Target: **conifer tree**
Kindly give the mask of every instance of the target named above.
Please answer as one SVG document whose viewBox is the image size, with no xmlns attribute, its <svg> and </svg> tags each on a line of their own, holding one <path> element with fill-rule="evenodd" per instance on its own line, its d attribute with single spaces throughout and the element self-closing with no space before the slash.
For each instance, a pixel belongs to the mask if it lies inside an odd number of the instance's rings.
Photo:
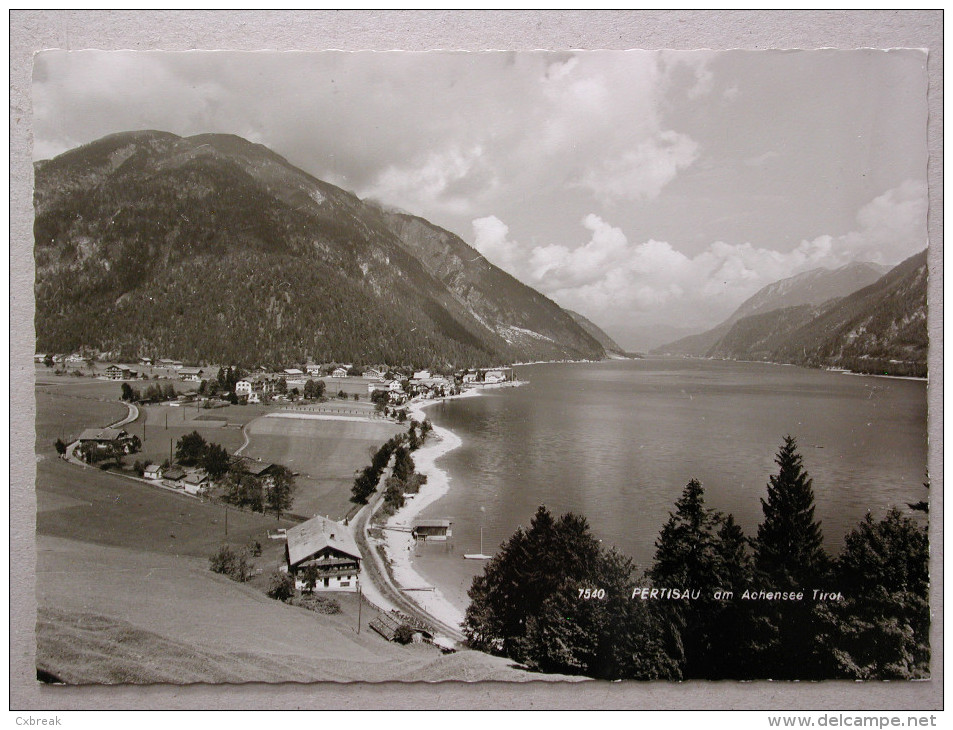
<svg viewBox="0 0 953 730">
<path fill-rule="evenodd" d="M 666 618 L 684 678 L 718 678 L 737 675 L 738 667 L 724 661 L 725 648 L 739 645 L 740 637 L 733 633 L 726 634 L 726 613 L 734 609 L 734 603 L 715 597 L 715 592 L 740 588 L 750 576 L 747 540 L 731 515 L 726 518 L 716 511 L 705 506 L 703 486 L 694 478 L 688 483 L 657 540 L 654 564 L 648 575 L 654 586 L 699 592 L 689 601 L 667 601 L 660 604 L 660 615 Z M 739 616 L 731 616 L 736 623 Z"/>
<path fill-rule="evenodd" d="M 766 500 L 761 500 L 764 520 L 758 529 L 755 551 L 755 562 L 758 570 L 779 589 L 791 589 L 812 585 L 823 578 L 829 561 L 822 547 L 823 537 L 820 523 L 814 520 L 814 497 L 811 479 L 803 468 L 802 458 L 797 449 L 796 440 L 790 435 L 785 437 L 775 461 L 779 468 L 778 473 L 769 477 Z"/>
<path fill-rule="evenodd" d="M 714 510 L 705 507 L 703 486 L 693 478 L 686 486 L 667 522 L 663 527 L 656 543 L 655 561 L 649 575 L 655 585 L 691 588 L 699 588 L 709 585 L 713 579 L 716 566 L 716 532 L 719 516 Z"/>
<path fill-rule="evenodd" d="M 761 499 L 764 516 L 755 541 L 755 566 L 758 583 L 765 591 L 802 591 L 812 599 L 814 589 L 827 588 L 829 559 L 822 546 L 823 537 L 820 524 L 814 518 L 814 498 L 811 479 L 806 472 L 794 438 L 790 435 L 785 437 L 775 461 L 780 470 L 769 478 L 767 499 Z M 767 679 L 818 679 L 824 675 L 816 644 L 818 626 L 814 615 L 813 600 L 758 603 L 752 607 L 751 628 L 748 634 L 751 645 L 751 668 L 757 677 Z"/>
</svg>

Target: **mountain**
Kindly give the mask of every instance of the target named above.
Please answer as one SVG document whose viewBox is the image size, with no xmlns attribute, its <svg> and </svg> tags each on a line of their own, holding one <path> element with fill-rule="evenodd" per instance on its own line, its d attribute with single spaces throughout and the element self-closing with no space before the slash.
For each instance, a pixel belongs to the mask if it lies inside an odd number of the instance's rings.
<svg viewBox="0 0 953 730">
<path fill-rule="evenodd" d="M 620 346 L 606 333 L 594 323 L 582 315 L 571 310 L 565 310 L 573 319 L 573 320 L 600 343 L 608 354 L 624 357 L 626 356 L 625 350 Z"/>
<path fill-rule="evenodd" d="M 842 368 L 864 373 L 925 376 L 927 371 L 928 338 L 927 331 L 927 271 L 926 250 L 901 263 L 875 282 L 845 297 L 827 302 L 819 306 L 795 306 L 743 317 L 705 354 L 710 357 L 783 362 L 809 366 Z"/>
<path fill-rule="evenodd" d="M 602 346 L 553 302 L 490 264 L 460 239 L 420 218 L 392 213 L 305 173 L 271 150 L 232 135 L 201 135 L 185 138 L 163 132 L 145 131 L 112 135 L 35 165 L 36 330 L 38 351 L 65 352 L 88 348 L 126 359 L 144 356 L 177 358 L 191 363 L 280 364 L 307 360 L 404 364 L 441 368 L 548 359 L 597 359 L 605 356 Z"/>
<path fill-rule="evenodd" d="M 889 271 L 891 267 L 867 262 L 849 264 L 834 270 L 818 268 L 779 281 L 764 287 L 740 305 L 727 320 L 708 331 L 683 338 L 657 348 L 655 352 L 675 355 L 704 356 L 729 332 L 733 324 L 745 317 L 791 307 L 806 305 L 818 306 L 832 299 L 848 295 L 872 283 Z"/>
<path fill-rule="evenodd" d="M 591 339 L 604 346 L 602 339 L 552 301 L 495 266 L 457 236 L 419 217 L 401 213 L 385 212 L 384 218 L 405 249 L 421 261 L 427 272 L 440 281 L 467 310 L 511 346 L 528 352 L 543 353 L 535 359 L 558 359 L 561 353 L 556 343 L 567 343 L 576 353 L 592 349 Z M 590 339 L 580 338 L 580 328 Z"/>
</svg>

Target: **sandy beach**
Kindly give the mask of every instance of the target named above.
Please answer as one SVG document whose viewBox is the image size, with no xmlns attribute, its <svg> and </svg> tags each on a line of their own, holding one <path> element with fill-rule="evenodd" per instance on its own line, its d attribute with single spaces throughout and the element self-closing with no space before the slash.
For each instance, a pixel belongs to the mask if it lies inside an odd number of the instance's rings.
<svg viewBox="0 0 953 730">
<path fill-rule="evenodd" d="M 385 548 L 390 561 L 395 580 L 399 586 L 409 591 L 408 596 L 424 609 L 439 619 L 454 626 L 460 626 L 464 617 L 463 610 L 449 600 L 439 589 L 415 571 L 412 561 L 415 544 L 410 532 L 384 528 Z M 386 524 L 386 528 L 409 528 L 421 511 L 447 493 L 450 486 L 449 474 L 434 464 L 439 458 L 461 445 L 461 439 L 448 429 L 435 425 L 424 446 L 412 453 L 417 472 L 427 475 L 427 481 L 418 494 L 407 499 L 405 506 L 393 515 Z M 410 403 L 410 414 L 415 420 L 422 421 L 426 418 L 424 410 L 429 406 L 442 401 L 433 400 Z M 477 388 L 452 397 L 456 399 L 476 396 L 481 393 Z"/>
</svg>

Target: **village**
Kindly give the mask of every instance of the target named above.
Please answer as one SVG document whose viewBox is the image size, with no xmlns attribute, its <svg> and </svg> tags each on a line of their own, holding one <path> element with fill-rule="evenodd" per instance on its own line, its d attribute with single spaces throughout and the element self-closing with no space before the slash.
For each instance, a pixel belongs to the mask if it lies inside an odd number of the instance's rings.
<svg viewBox="0 0 953 730">
<path fill-rule="evenodd" d="M 80 468 L 95 468 L 203 503 L 224 505 L 224 536 L 228 536 L 228 512 L 234 508 L 276 515 L 276 527 L 243 548 L 219 548 L 227 553 L 210 556 L 213 570 L 243 582 L 256 578 L 259 588 L 277 600 L 299 602 L 313 608 L 316 594 L 357 594 L 358 606 L 369 599 L 379 612 L 366 624 L 390 641 L 433 641 L 449 652 L 462 637 L 458 628 L 429 615 L 395 582 L 390 566 L 378 553 L 383 528 L 407 530 L 417 544 L 449 542 L 452 538 L 452 519 L 419 519 L 405 527 L 385 528 L 385 494 L 382 488 L 363 505 L 349 498 L 351 476 L 360 472 L 360 459 L 389 436 L 394 443 L 407 438 L 404 429 L 409 423 L 412 449 L 422 444 L 427 432 L 408 413 L 408 407 L 480 388 L 513 384 L 515 374 L 511 368 L 470 369 L 448 374 L 402 368 L 307 363 L 300 367 L 248 372 L 235 367 L 190 367 L 176 360 L 143 358 L 136 365 L 103 362 L 87 357 L 36 354 L 37 373 L 48 383 L 103 383 L 128 410 L 126 416 L 101 427 L 86 426 L 75 436 L 55 440 L 59 458 Z M 276 569 L 268 577 L 247 567 L 263 550 Z M 278 542 L 281 552 L 270 558 Z"/>
</svg>

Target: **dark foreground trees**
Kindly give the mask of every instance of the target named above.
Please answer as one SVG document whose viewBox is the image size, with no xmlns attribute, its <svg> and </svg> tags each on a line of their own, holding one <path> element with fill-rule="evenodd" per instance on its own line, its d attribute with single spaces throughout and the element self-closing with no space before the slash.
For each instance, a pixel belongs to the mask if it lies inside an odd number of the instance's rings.
<svg viewBox="0 0 953 730">
<path fill-rule="evenodd" d="M 874 522 L 870 515 L 846 537 L 844 548 L 834 568 L 835 584 L 844 596 L 844 600 L 820 605 L 818 613 L 817 650 L 823 661 L 835 675 L 858 679 L 913 679 L 928 676 L 930 655 L 929 636 L 929 551 L 926 531 L 894 507 L 881 522 Z"/>
<path fill-rule="evenodd" d="M 584 518 L 570 513 L 556 518 L 541 506 L 528 529 L 519 528 L 473 581 L 464 628 L 471 646 L 507 656 L 536 670 L 615 679 L 912 679 L 929 677 L 928 532 L 913 519 L 893 508 L 879 522 L 870 515 L 846 537 L 842 553 L 834 560 L 824 551 L 820 524 L 815 518 L 812 485 L 793 437 L 786 437 L 777 455 L 778 472 L 770 477 L 757 536 L 749 539 L 733 519 L 706 506 L 702 484 L 690 480 L 657 538 L 654 563 L 644 577 L 637 577 L 629 559 L 595 540 Z"/>
<path fill-rule="evenodd" d="M 519 529 L 488 564 L 483 575 L 476 577 L 468 594 L 472 600 L 463 627 L 471 646 L 502 654 L 542 671 L 610 678 L 677 679 L 677 672 L 655 617 L 643 602 L 630 600 L 637 585 L 631 560 L 614 551 L 605 551 L 591 533 L 585 518 L 570 513 L 555 519 L 544 506 L 539 508 L 528 530 Z"/>
<path fill-rule="evenodd" d="M 692 597 L 686 601 L 662 601 L 657 609 L 674 637 L 671 641 L 681 677 L 705 677 L 715 679 L 733 675 L 737 671 L 739 643 L 727 628 L 738 625 L 742 618 L 735 602 L 721 597 L 727 591 L 738 596 L 751 579 L 751 562 L 746 539 L 731 515 L 725 516 L 705 506 L 703 487 L 697 480 L 690 480 L 657 539 L 654 564 L 648 574 L 653 586 L 689 591 Z"/>
</svg>

